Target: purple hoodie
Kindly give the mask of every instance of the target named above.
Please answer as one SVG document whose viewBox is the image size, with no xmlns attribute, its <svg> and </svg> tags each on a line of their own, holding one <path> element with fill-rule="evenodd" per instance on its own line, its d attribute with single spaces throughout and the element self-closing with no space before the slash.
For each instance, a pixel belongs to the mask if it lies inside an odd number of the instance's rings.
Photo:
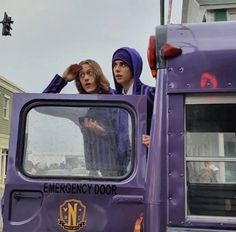
<svg viewBox="0 0 236 232">
<path fill-rule="evenodd" d="M 144 84 L 140 81 L 140 77 L 142 70 L 142 66 L 143 64 L 142 59 L 139 53 L 133 48 L 126 47 L 122 47 L 115 51 L 112 58 L 112 67 L 115 60 L 121 60 L 127 64 L 131 70 L 134 80 L 133 89 L 132 93 L 134 94 L 132 95 L 143 95 L 147 96 L 147 130 L 148 134 L 150 131 L 151 121 L 153 110 L 153 105 L 155 92 L 155 88 Z M 123 87 L 119 84 L 117 83 L 113 71 L 113 77 L 117 94 L 122 94 L 122 91 Z"/>
</svg>

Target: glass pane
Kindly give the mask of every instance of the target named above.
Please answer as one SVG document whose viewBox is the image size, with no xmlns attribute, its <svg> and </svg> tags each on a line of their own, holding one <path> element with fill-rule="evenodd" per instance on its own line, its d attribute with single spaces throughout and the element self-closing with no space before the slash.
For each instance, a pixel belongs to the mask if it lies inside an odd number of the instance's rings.
<svg viewBox="0 0 236 232">
<path fill-rule="evenodd" d="M 126 110 L 117 108 L 93 107 L 88 108 L 84 107 L 60 107 L 46 106 L 35 108 L 29 111 L 26 122 L 25 141 L 24 158 L 23 167 L 28 174 L 35 176 L 60 176 L 108 178 L 120 177 L 125 175 L 130 172 L 131 150 L 131 118 Z"/>
<path fill-rule="evenodd" d="M 236 216 L 236 200 L 235 196 L 236 188 L 236 162 L 220 162 L 207 161 L 203 162 L 187 162 L 187 192 L 188 214 L 191 215 L 219 216 Z"/>
<path fill-rule="evenodd" d="M 236 125 L 235 121 L 236 117 L 236 108 L 235 104 L 215 104 L 213 105 L 201 104 L 199 105 L 186 105 L 186 150 L 187 156 L 210 157 L 236 157 Z"/>
<path fill-rule="evenodd" d="M 3 108 L 3 117 L 7 119 L 9 118 L 9 101 L 10 101 L 8 97 L 4 97 Z"/>
<path fill-rule="evenodd" d="M 219 9 L 214 11 L 215 15 L 215 21 L 227 21 L 227 13 L 226 9 Z"/>
<path fill-rule="evenodd" d="M 191 161 L 187 162 L 187 181 L 191 183 L 221 183 L 225 184 L 228 183 L 232 183 L 236 184 L 236 161 L 234 162 L 220 162 L 212 161 L 208 160 L 210 161 L 199 162 L 195 161 Z"/>
<path fill-rule="evenodd" d="M 233 13 L 230 13 L 229 17 L 231 21 L 236 21 L 236 12 L 231 12 Z"/>
<path fill-rule="evenodd" d="M 186 130 L 189 132 L 231 132 L 235 133 L 236 131 L 236 125 L 235 121 L 236 115 L 236 104 L 211 104 L 213 105 L 205 104 L 200 104 L 196 105 L 186 105 Z"/>
</svg>

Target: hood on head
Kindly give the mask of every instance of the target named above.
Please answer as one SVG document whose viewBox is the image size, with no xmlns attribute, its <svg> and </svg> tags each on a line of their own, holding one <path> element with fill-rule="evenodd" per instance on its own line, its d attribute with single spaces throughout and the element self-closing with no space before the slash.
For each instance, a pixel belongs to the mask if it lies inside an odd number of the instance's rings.
<svg viewBox="0 0 236 232">
<path fill-rule="evenodd" d="M 133 75 L 134 81 L 133 88 L 133 92 L 135 95 L 136 91 L 137 83 L 140 82 L 140 77 L 142 70 L 142 66 L 143 64 L 142 59 L 139 53 L 133 48 L 126 47 L 122 47 L 115 51 L 112 58 L 112 67 L 115 60 L 121 60 L 125 62 L 129 67 L 130 68 Z M 123 89 L 121 85 L 117 83 L 115 77 L 114 72 L 112 72 L 116 90 L 117 94 L 121 94 Z"/>
</svg>

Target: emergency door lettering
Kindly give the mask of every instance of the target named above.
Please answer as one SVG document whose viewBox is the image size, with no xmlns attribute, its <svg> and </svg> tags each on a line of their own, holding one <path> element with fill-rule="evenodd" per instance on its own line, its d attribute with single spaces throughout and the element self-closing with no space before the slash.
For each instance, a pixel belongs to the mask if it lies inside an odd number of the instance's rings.
<svg viewBox="0 0 236 232">
<path fill-rule="evenodd" d="M 86 226 L 86 218 L 85 220 L 86 214 L 86 208 L 82 203 L 81 201 L 74 199 L 69 199 L 71 200 L 67 200 L 60 206 L 59 213 L 58 225 L 59 225 L 65 230 L 69 232 L 73 231 L 77 231 L 81 229 L 85 226 Z"/>
<path fill-rule="evenodd" d="M 106 195 L 117 195 L 117 186 L 115 185 L 106 185 L 100 184 L 102 185 L 94 184 L 96 185 L 90 184 L 70 184 L 50 183 L 45 183 L 44 186 L 44 193 L 60 193 L 62 194 L 66 193 L 71 194 L 87 194 Z"/>
</svg>

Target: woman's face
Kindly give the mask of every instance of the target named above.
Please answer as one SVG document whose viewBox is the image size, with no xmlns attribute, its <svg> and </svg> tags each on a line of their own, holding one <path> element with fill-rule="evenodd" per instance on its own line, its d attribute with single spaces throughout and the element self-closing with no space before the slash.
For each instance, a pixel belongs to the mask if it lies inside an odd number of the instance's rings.
<svg viewBox="0 0 236 232">
<path fill-rule="evenodd" d="M 94 71 L 91 68 L 88 64 L 83 64 L 82 67 L 82 69 L 79 74 L 79 80 L 83 89 L 88 93 L 96 93 L 97 86 L 95 81 L 96 79 Z"/>
<path fill-rule="evenodd" d="M 120 60 L 115 60 L 113 64 L 113 72 L 115 76 L 115 78 L 118 84 L 122 85 L 124 87 L 128 87 L 132 84 L 133 80 L 133 76 L 131 71 L 129 67 L 124 61 Z"/>
</svg>

